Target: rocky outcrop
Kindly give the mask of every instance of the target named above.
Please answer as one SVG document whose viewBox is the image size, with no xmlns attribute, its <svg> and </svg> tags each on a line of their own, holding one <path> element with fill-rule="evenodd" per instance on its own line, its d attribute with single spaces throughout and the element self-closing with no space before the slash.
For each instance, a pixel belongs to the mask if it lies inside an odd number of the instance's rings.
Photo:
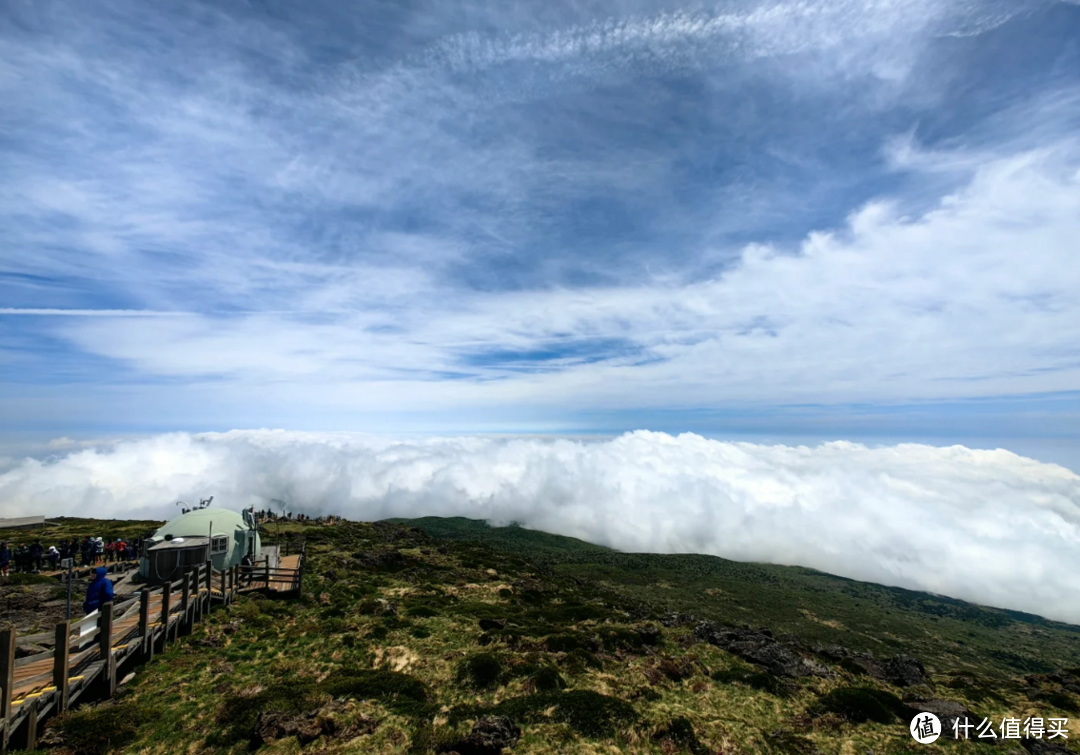
<svg viewBox="0 0 1080 755">
<path fill-rule="evenodd" d="M 277 741 L 294 735 L 301 747 L 321 737 L 348 739 L 363 733 L 369 733 L 374 730 L 377 724 L 373 721 L 362 716 L 354 720 L 347 726 L 343 726 L 337 721 L 346 708 L 341 702 L 331 702 L 318 710 L 301 713 L 263 712 L 257 719 L 253 739 L 260 744 L 272 744 Z"/>
<path fill-rule="evenodd" d="M 921 661 L 911 656 L 899 655 L 886 659 L 880 659 L 868 653 L 858 652 L 836 645 L 818 646 L 813 649 L 818 655 L 841 663 L 842 667 L 855 672 L 864 674 L 900 687 L 912 687 L 927 684 L 926 670 Z"/>
<path fill-rule="evenodd" d="M 700 622 L 695 628 L 694 633 L 697 639 L 721 648 L 763 667 L 775 676 L 783 677 L 818 676 L 831 676 L 833 672 L 822 664 L 803 656 L 793 647 L 778 642 L 769 630 L 757 630 L 749 628 L 738 629 L 720 626 L 710 622 Z"/>
<path fill-rule="evenodd" d="M 479 719 L 474 725 L 470 734 L 461 740 L 451 745 L 440 748 L 440 752 L 462 755 L 501 755 L 504 748 L 512 748 L 521 737 L 521 730 L 510 718 L 503 716 L 494 716 Z"/>
</svg>

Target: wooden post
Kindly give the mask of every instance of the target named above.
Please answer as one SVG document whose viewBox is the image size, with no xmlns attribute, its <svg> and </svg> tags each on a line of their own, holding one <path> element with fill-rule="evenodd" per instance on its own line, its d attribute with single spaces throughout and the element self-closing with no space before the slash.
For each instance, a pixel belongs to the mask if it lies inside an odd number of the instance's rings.
<svg viewBox="0 0 1080 755">
<path fill-rule="evenodd" d="M 206 597 L 206 611 L 209 612 L 212 606 L 212 565 L 212 561 L 208 560 L 205 564 L 205 575 Z"/>
<path fill-rule="evenodd" d="M 302 593 L 302 580 L 304 567 L 306 556 L 306 542 L 301 548 L 300 557 L 298 561 L 297 570 L 295 577 L 297 594 L 299 597 Z"/>
<path fill-rule="evenodd" d="M 232 585 L 231 585 L 234 598 L 239 594 L 239 583 L 240 569 L 239 565 L 234 565 L 231 570 L 232 576 Z"/>
<path fill-rule="evenodd" d="M 14 684 L 16 629 L 8 629 L 0 632 L 0 684 L 2 688 L 0 692 L 0 725 L 4 726 L 0 736 L 0 752 L 6 753 L 10 733 L 8 729 L 8 722 L 11 716 L 12 698 Z"/>
<path fill-rule="evenodd" d="M 191 574 L 187 573 L 184 577 L 182 588 L 181 604 L 182 608 L 182 622 L 186 627 L 190 627 L 191 623 L 191 617 L 189 612 L 190 606 L 190 596 Z M 178 635 L 180 630 L 178 629 Z"/>
<path fill-rule="evenodd" d="M 112 650 L 113 602 L 108 602 L 100 606 L 99 610 L 98 629 L 99 656 L 104 663 L 102 670 L 102 689 L 105 697 L 110 698 L 114 695 L 116 683 L 115 676 L 115 665 Z"/>
<path fill-rule="evenodd" d="M 25 745 L 25 749 L 29 751 L 36 750 L 38 727 L 38 710 L 40 698 L 36 698 L 29 702 L 29 710 L 26 724 Z"/>
<path fill-rule="evenodd" d="M 152 659 L 154 651 L 153 636 L 153 631 L 150 627 L 150 589 L 144 588 L 140 594 L 140 607 L 139 630 L 144 658 L 148 661 Z"/>
<path fill-rule="evenodd" d="M 204 582 L 202 568 L 201 566 L 196 570 L 195 577 L 195 587 L 197 599 L 196 604 L 197 619 L 201 622 L 204 614 L 203 589 Z"/>
<path fill-rule="evenodd" d="M 267 555 L 266 559 L 265 572 L 265 586 L 268 591 L 270 588 L 270 565 L 269 558 Z"/>
<path fill-rule="evenodd" d="M 54 647 L 53 685 L 56 689 L 56 713 L 64 713 L 68 707 L 68 683 L 70 660 L 70 622 L 62 622 L 57 624 L 55 630 Z"/>
<path fill-rule="evenodd" d="M 171 583 L 167 582 L 162 589 L 161 621 L 162 625 L 162 631 L 160 647 L 160 651 L 164 653 L 168 645 L 169 618 L 171 598 Z"/>
</svg>

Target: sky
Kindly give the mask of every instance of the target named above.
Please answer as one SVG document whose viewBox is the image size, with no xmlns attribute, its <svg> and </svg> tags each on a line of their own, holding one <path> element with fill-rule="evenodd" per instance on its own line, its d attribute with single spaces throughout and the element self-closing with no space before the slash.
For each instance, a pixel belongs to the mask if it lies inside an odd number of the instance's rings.
<svg viewBox="0 0 1080 755">
<path fill-rule="evenodd" d="M 334 433 L 357 433 L 349 448 L 394 441 L 419 449 L 441 437 L 454 448 L 519 439 L 541 460 L 565 441 L 587 455 L 635 437 L 644 464 L 665 441 L 745 444 L 767 459 L 802 446 L 826 457 L 846 452 L 849 481 L 866 479 L 854 460 L 928 454 L 963 480 L 971 471 L 950 448 L 1006 452 L 1038 463 L 1009 514 L 1022 523 L 1045 496 L 1044 479 L 1073 474 L 1057 491 L 1063 548 L 1080 537 L 1080 3 L 1072 0 L 740 0 L 722 3 L 586 0 L 519 2 L 199 0 L 8 0 L 0 6 L 0 441 L 0 507 L 7 514 L 44 504 L 55 465 L 97 460 L 71 501 L 134 502 L 112 472 L 130 453 L 166 480 L 180 463 L 147 448 L 232 448 L 231 432 L 278 428 L 322 441 L 318 465 L 339 458 Z M 984 481 L 963 495 L 988 495 L 1013 485 L 1009 464 L 980 463 Z M 381 507 L 385 493 L 319 498 L 319 506 Z M 784 559 L 804 551 L 767 547 L 762 539 L 754 557 Z M 550 524 L 553 503 L 537 498 L 533 518 Z M 656 536 L 651 547 L 677 550 L 695 543 Z M 884 504 L 876 483 L 862 488 L 871 510 Z M 961 487 L 943 485 L 936 495 L 955 504 Z M 713 490 L 703 465 L 698 490 Z M 800 467 L 811 488 L 818 472 Z M 899 509 L 918 511 L 917 495 Z"/>
</svg>

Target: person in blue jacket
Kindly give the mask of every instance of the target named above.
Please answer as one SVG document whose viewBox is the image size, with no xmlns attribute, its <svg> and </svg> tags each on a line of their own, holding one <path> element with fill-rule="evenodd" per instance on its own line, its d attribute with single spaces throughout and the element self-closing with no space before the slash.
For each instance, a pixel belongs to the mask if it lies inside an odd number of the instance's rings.
<svg viewBox="0 0 1080 755">
<path fill-rule="evenodd" d="M 89 614 L 98 609 L 104 604 L 113 601 L 114 597 L 113 584 L 107 577 L 107 567 L 97 567 L 94 578 L 87 587 L 87 596 L 83 605 L 84 613 Z"/>
</svg>

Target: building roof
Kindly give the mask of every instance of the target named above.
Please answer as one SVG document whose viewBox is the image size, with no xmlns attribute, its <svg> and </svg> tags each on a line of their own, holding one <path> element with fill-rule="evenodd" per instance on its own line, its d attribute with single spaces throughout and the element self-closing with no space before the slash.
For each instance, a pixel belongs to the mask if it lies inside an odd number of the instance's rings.
<svg viewBox="0 0 1080 755">
<path fill-rule="evenodd" d="M 209 543 L 211 538 L 204 536 L 200 537 L 190 536 L 184 536 L 162 541 L 148 548 L 149 551 L 159 551 L 197 547 L 206 547 Z"/>
<path fill-rule="evenodd" d="M 0 529 L 11 528 L 19 528 L 35 526 L 44 526 L 46 521 L 44 516 L 33 516 L 31 517 L 25 517 L 4 519 L 0 519 Z"/>
<path fill-rule="evenodd" d="M 195 509 L 168 522 L 155 532 L 154 539 L 168 535 L 176 537 L 206 537 L 210 535 L 212 526 L 214 535 L 229 535 L 237 529 L 248 530 L 241 514 L 230 510 L 218 508 Z"/>
</svg>

